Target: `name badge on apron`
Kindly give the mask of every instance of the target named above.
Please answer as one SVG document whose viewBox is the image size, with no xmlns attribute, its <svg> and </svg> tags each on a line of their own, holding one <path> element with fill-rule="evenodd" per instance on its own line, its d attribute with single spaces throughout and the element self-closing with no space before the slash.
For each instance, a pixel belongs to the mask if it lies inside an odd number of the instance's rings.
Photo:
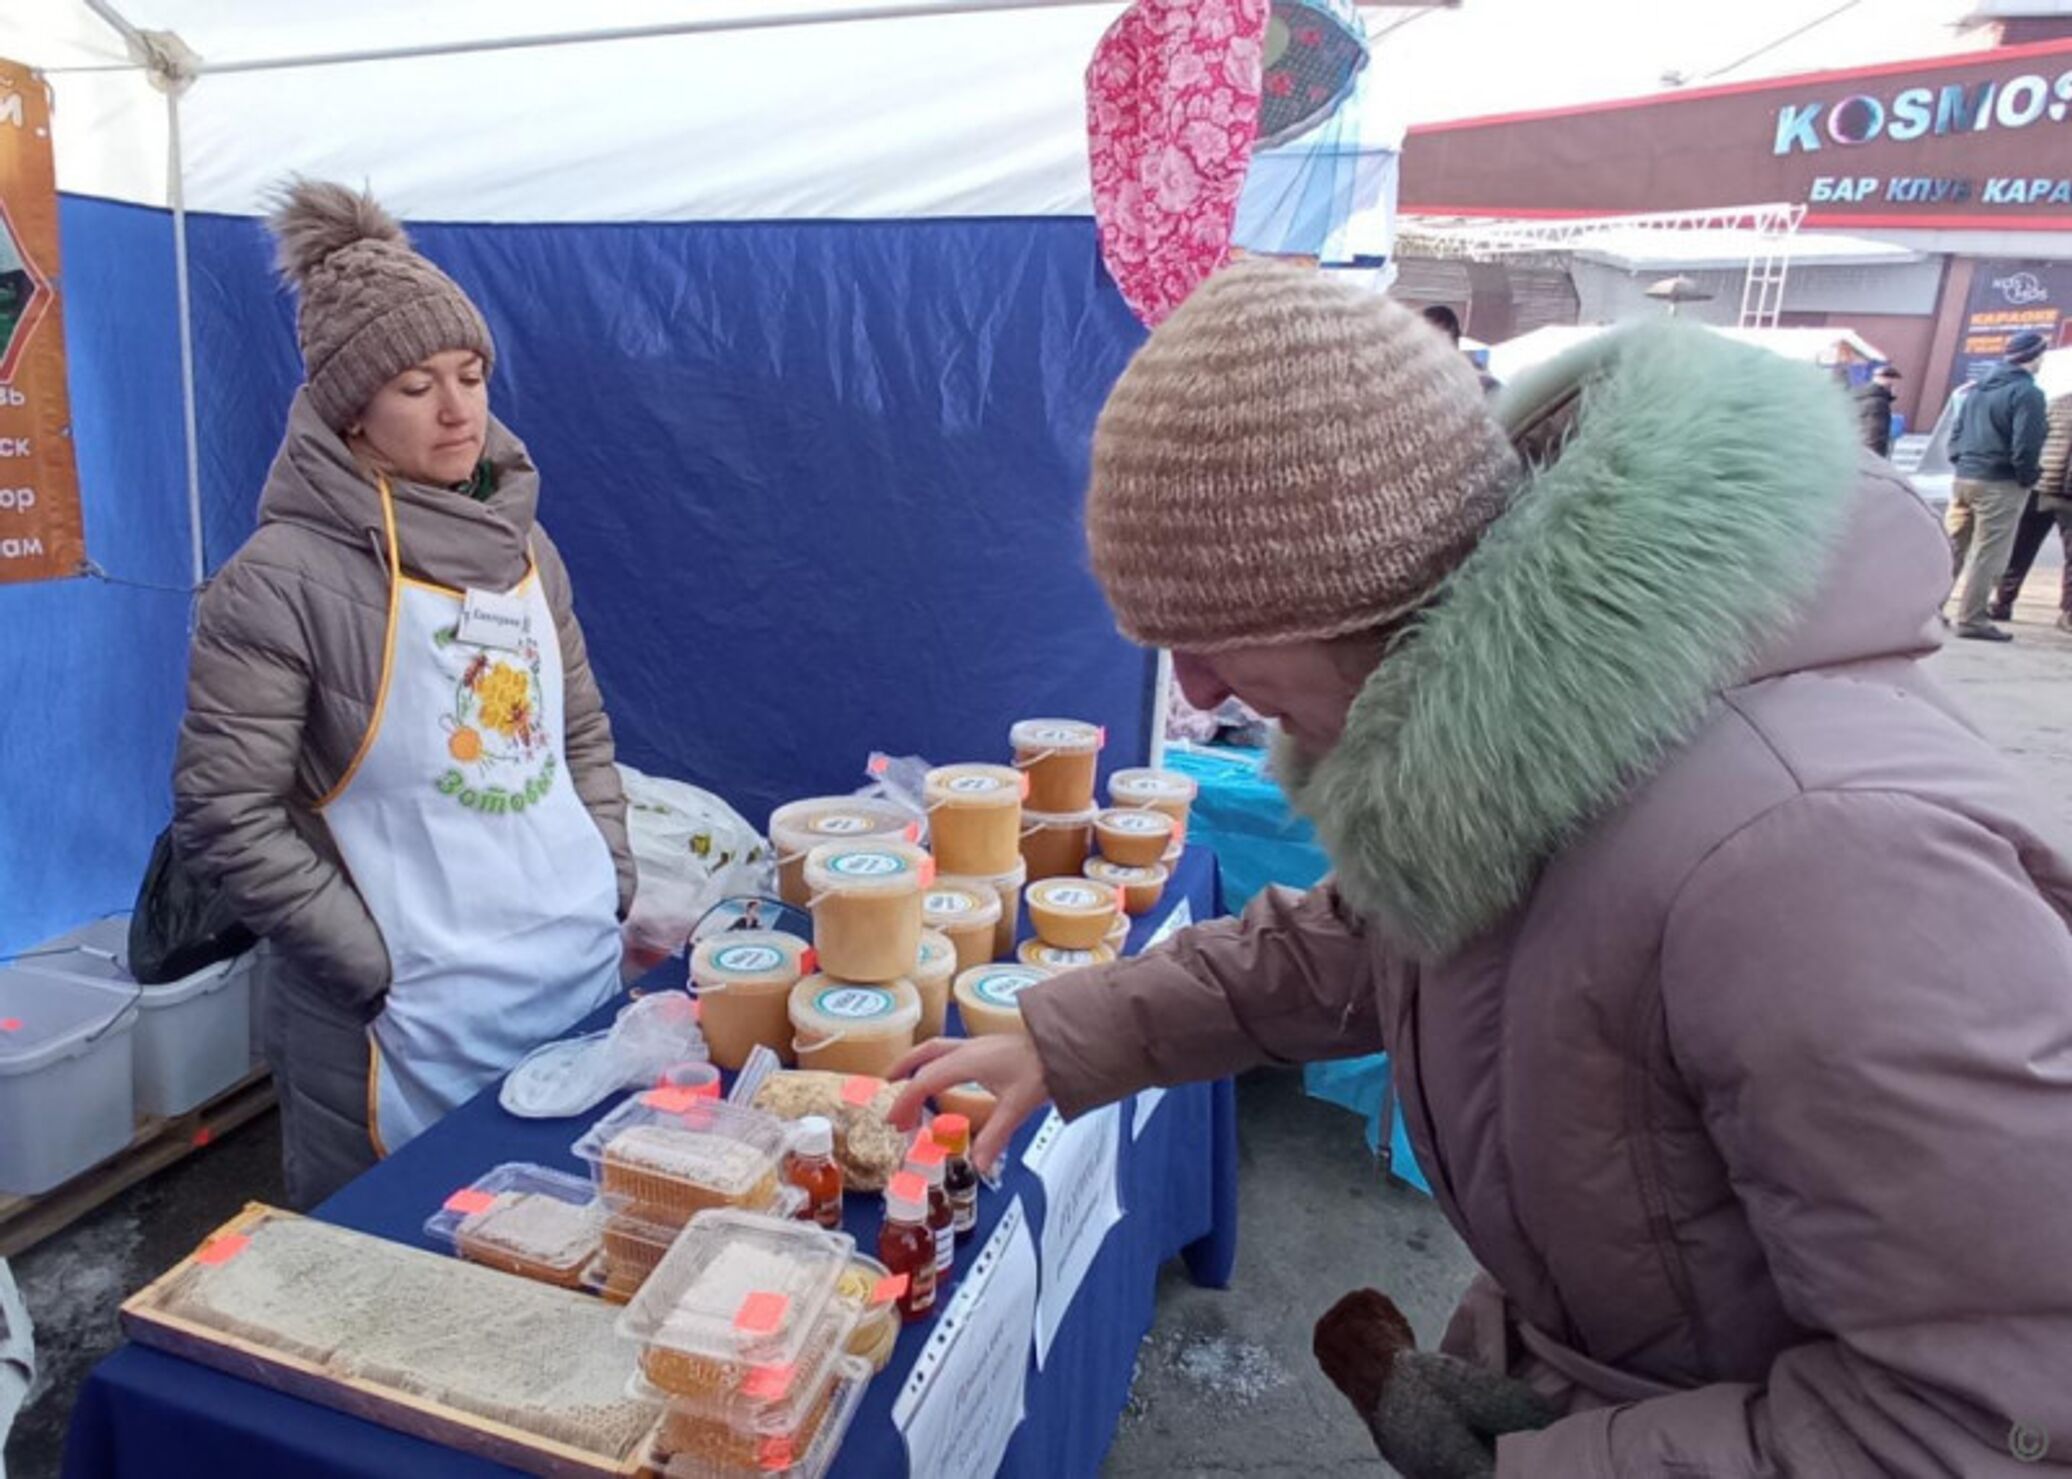
<svg viewBox="0 0 2072 1479">
<path fill-rule="evenodd" d="M 457 632 L 458 641 L 472 645 L 503 650 L 516 650 L 529 630 L 529 615 L 525 600 L 518 594 L 502 594 L 470 588 L 465 594 Z"/>
</svg>

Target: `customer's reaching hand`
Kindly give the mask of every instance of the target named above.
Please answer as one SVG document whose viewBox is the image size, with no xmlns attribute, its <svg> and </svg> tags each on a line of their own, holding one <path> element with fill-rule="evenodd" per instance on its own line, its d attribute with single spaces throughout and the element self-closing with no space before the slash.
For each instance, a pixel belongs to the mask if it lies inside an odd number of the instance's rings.
<svg viewBox="0 0 2072 1479">
<path fill-rule="evenodd" d="M 995 1096 L 996 1107 L 974 1143 L 972 1159 L 978 1170 L 991 1175 L 1019 1125 L 1049 1099 L 1042 1062 L 1031 1039 L 1015 1032 L 968 1039 L 937 1038 L 916 1049 L 894 1068 L 893 1079 L 909 1079 L 889 1114 L 893 1125 L 909 1129 L 918 1119 L 924 1100 L 940 1092 L 966 1083 L 978 1083 Z"/>
</svg>

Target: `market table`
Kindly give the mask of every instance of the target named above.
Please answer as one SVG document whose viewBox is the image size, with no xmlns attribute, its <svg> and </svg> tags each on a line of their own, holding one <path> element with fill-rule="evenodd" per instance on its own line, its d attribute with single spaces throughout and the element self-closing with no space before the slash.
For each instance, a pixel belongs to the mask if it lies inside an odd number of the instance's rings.
<svg viewBox="0 0 2072 1479">
<path fill-rule="evenodd" d="M 1113 1138 L 1116 1198 L 1122 1212 L 1086 1265 L 1041 1362 L 1024 1352 L 1023 1411 L 996 1472 L 1030 1479 L 1096 1474 L 1128 1394 L 1137 1348 L 1152 1319 L 1158 1269 L 1181 1254 L 1197 1284 L 1226 1286 L 1236 1257 L 1235 1091 L 1228 1080 L 1144 1094 L 1105 1113 L 1092 1132 Z M 510 1470 L 131 1343 L 101 1362 L 84 1383 L 73 1414 L 65 1458 L 66 1479 L 294 1474 L 362 1479 L 509 1474 Z M 581 1170 L 567 1148 L 616 1098 L 581 1120 L 522 1120 L 502 1111 L 492 1087 L 315 1210 L 322 1220 L 427 1248 L 421 1225 L 450 1193 L 497 1163 L 518 1160 Z M 908 1472 L 907 1442 L 895 1415 L 931 1340 L 939 1360 L 948 1334 L 938 1319 L 904 1329 L 891 1363 L 870 1385 L 832 1472 L 841 1476 L 889 1476 Z M 952 1298 L 1014 1205 L 1041 1250 L 1050 1212 L 1044 1180 L 1023 1161 L 1047 1121 L 1039 1114 L 1020 1130 L 999 1187 L 982 1190 L 977 1233 L 959 1244 Z M 1222 912 L 1220 879 L 1213 853 L 1194 847 L 1183 858 L 1159 910 L 1135 922 L 1128 949 L 1138 950 L 1165 929 Z M 875 1252 L 882 1203 L 875 1196 L 851 1196 L 845 1224 L 863 1250 Z M 966 1472 L 982 1472 L 968 1451 L 954 1455 Z"/>
</svg>

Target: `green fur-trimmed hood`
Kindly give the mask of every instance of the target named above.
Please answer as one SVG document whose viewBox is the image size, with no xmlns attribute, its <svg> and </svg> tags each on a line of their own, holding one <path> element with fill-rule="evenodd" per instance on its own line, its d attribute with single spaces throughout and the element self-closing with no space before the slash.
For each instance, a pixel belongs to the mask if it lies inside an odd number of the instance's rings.
<svg viewBox="0 0 2072 1479">
<path fill-rule="evenodd" d="M 1448 954 L 1519 903 L 1545 861 L 1695 731 L 1718 691 L 1745 675 L 1764 644 L 1780 635 L 1810 603 L 1852 495 L 1858 452 L 1850 405 L 1823 373 L 1694 326 L 1661 323 L 1605 336 L 1507 392 L 1499 411 L 1516 435 L 1570 400 L 1569 434 L 1443 587 L 1435 604 L 1376 670 L 1351 708 L 1341 742 L 1314 763 L 1284 744 L 1279 768 L 1296 809 L 1315 822 L 1347 902 L 1434 958 Z M 1520 441 L 1534 457 L 1549 456 L 1528 434 Z"/>
</svg>

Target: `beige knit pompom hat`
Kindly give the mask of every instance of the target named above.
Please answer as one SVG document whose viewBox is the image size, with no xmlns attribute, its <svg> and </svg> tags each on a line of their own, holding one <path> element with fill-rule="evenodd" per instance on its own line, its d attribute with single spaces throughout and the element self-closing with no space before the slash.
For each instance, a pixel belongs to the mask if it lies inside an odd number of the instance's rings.
<svg viewBox="0 0 2072 1479">
<path fill-rule="evenodd" d="M 1448 340 L 1403 305 L 1308 269 L 1248 258 L 1212 277 L 1155 330 L 1121 376 L 1097 424 L 1086 519 L 1094 568 L 1125 634 L 1141 643 L 1197 652 L 1337 636 L 1377 627 L 1421 604 L 1501 513 L 1522 475 L 1517 458 L 1486 406 L 1477 374 Z"/>
<path fill-rule="evenodd" d="M 293 179 L 281 191 L 267 223 L 278 242 L 278 269 L 299 291 L 298 329 L 310 402 L 329 427 L 343 432 L 388 380 L 437 353 L 458 349 L 480 353 L 488 370 L 495 356 L 488 324 L 467 294 L 445 273 L 413 249 L 399 224 L 370 196 L 334 183 Z"/>
</svg>

